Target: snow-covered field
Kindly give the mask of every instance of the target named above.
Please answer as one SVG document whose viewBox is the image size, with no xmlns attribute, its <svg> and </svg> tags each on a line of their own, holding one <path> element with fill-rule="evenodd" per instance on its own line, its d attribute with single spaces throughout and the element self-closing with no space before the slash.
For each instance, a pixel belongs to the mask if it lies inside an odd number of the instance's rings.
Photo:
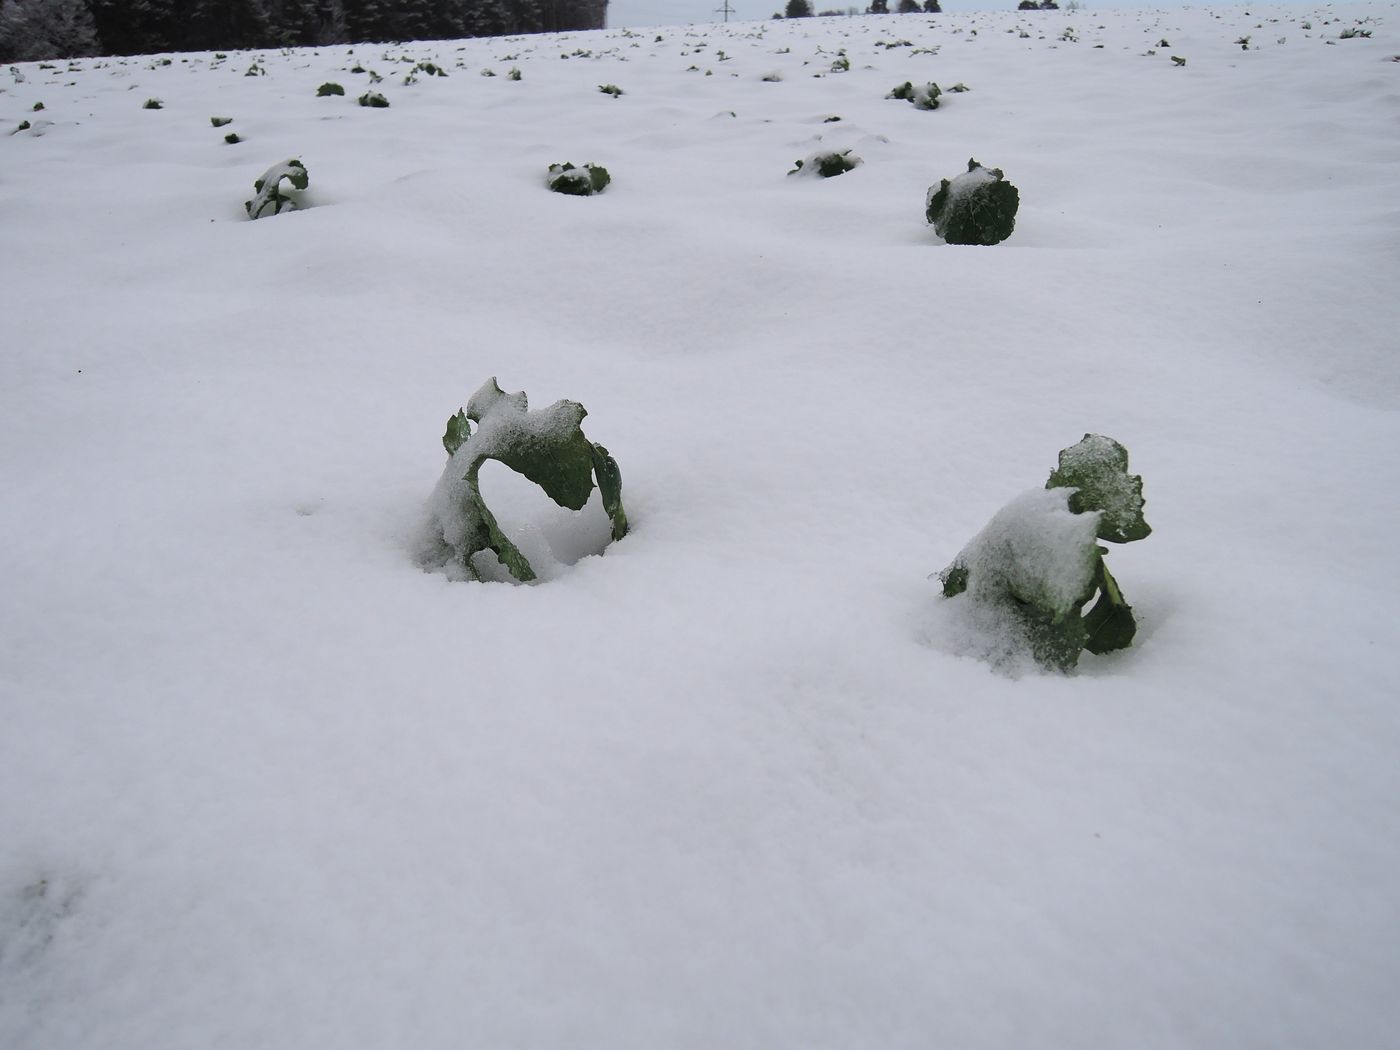
<svg viewBox="0 0 1400 1050">
<path fill-rule="evenodd" d="M 1392 5 L 877 17 L 303 51 L 21 65 L 0 80 L 0 1044 L 9 1050 L 500 1048 L 1384 1048 L 1400 1028 L 1400 160 L 1400 12 Z M 1135 646 L 1064 674 L 1001 674 L 973 656 L 934 576 L 1006 501 L 1044 482 L 1058 451 L 1092 430 L 1123 441 L 1144 479 L 1152 536 L 1109 557 L 1141 626 Z M 631 534 L 595 558 L 607 530 L 597 501 L 575 518 L 496 463 L 482 482 L 542 569 L 538 585 L 455 582 L 414 562 L 424 505 L 444 465 L 444 421 L 491 375 L 539 406 L 574 398 L 622 467 Z M 1022 194 L 1016 233 L 994 248 L 943 245 L 924 222 L 924 192 L 972 158 L 1003 169 Z M 264 168 L 295 155 L 311 175 L 306 210 L 248 222 L 242 206 Z M 592 199 L 547 193 L 544 169 L 563 160 L 605 164 L 615 181 Z M 785 177 L 797 158 L 849 146 L 865 164 L 834 180 Z M 883 96 L 902 81 L 968 85 L 934 113 Z M 360 108 L 358 63 L 382 76 L 389 109 Z M 402 83 L 420 59 L 450 74 Z"/>
</svg>

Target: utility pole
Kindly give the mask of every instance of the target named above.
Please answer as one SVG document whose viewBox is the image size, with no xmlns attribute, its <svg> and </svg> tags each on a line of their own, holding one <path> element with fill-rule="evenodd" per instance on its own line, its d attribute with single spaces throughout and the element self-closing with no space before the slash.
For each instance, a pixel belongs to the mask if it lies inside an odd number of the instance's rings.
<svg viewBox="0 0 1400 1050">
<path fill-rule="evenodd" d="M 737 13 L 730 5 L 728 0 L 723 0 L 723 4 L 722 8 L 716 9 L 716 13 L 723 13 L 724 17 L 724 22 L 727 23 L 729 15 L 732 13 Z"/>
</svg>

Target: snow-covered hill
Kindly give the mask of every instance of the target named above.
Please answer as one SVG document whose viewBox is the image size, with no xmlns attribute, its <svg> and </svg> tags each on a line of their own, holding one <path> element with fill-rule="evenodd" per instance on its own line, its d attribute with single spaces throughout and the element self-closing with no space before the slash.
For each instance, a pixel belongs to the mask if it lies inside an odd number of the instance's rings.
<svg viewBox="0 0 1400 1050">
<path fill-rule="evenodd" d="M 1400 51 L 1395 4 L 1330 7 L 875 17 L 443 43 L 23 65 L 0 80 L 0 1046 L 22 1050 L 489 1048 L 1382 1048 L 1400 1025 L 1400 615 L 1400 358 Z M 1143 477 L 1153 536 L 1110 555 L 1141 628 L 1132 648 L 1061 674 L 1003 674 L 977 659 L 935 576 L 1000 507 L 1044 478 L 1086 431 L 1115 436 Z M 414 561 L 424 505 L 442 470 L 444 421 L 491 375 L 541 406 L 569 397 L 620 463 L 632 533 L 607 549 L 601 507 L 565 512 L 497 463 L 483 471 L 484 490 L 541 565 L 538 585 L 454 582 Z M 924 221 L 925 191 L 972 158 L 1003 169 L 1022 195 L 1015 234 L 995 248 L 943 245 Z M 305 210 L 247 222 L 253 179 L 290 156 L 310 171 Z M 544 171 L 558 161 L 605 164 L 613 185 L 591 199 L 547 193 Z M 795 161 L 823 148 L 852 149 L 865 163 L 836 179 L 786 178 Z M 936 112 L 884 97 L 904 80 L 945 88 Z M 389 108 L 360 108 L 373 70 Z"/>
</svg>

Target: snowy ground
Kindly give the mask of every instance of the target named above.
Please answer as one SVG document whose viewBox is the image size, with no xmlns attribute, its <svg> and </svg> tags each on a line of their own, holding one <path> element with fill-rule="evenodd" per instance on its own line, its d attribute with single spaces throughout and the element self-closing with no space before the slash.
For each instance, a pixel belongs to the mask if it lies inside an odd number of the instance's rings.
<svg viewBox="0 0 1400 1050">
<path fill-rule="evenodd" d="M 1400 553 L 1400 204 L 1400 23 L 1394 3 L 1337 7 L 887 17 L 279 53 L 92 61 L 4 71 L 0 110 L 0 1046 L 16 1050 L 246 1048 L 1240 1048 L 1392 1046 L 1400 1019 Z M 1145 480 L 1152 536 L 1109 559 L 1142 624 L 1136 645 L 1065 675 L 1001 675 L 965 652 L 932 574 L 1088 430 L 1116 436 Z M 599 557 L 572 558 L 602 535 L 598 505 L 573 518 L 493 464 L 483 482 L 545 561 L 542 584 L 464 583 L 419 570 L 410 550 L 443 462 L 443 423 L 492 374 L 540 406 L 571 397 L 621 464 L 633 533 Z M 942 245 L 923 221 L 924 190 L 972 158 L 1003 168 L 1023 200 L 1015 235 L 994 249 Z M 290 155 L 311 172 L 307 210 L 246 222 L 253 178 Z M 606 164 L 615 182 L 594 199 L 546 193 L 545 167 L 562 160 Z M 821 147 L 853 147 L 866 163 L 836 180 L 786 178 L 793 162 Z M 934 113 L 883 96 L 904 80 L 971 87 Z M 381 74 L 390 109 L 359 108 L 357 61 Z M 404 85 L 405 57 L 440 62 L 451 76 Z M 823 75 L 843 48 L 851 71 Z"/>
</svg>

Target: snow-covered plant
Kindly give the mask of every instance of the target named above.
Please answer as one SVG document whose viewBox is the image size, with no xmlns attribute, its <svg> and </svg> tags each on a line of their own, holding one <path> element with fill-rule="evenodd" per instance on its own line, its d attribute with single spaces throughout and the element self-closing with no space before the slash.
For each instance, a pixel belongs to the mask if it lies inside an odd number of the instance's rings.
<svg viewBox="0 0 1400 1050">
<path fill-rule="evenodd" d="M 562 400 L 543 410 L 530 411 L 525 392 L 505 393 L 492 376 L 448 422 L 442 441 L 450 458 L 431 498 L 423 545 L 425 561 L 441 564 L 455 562 L 470 579 L 481 579 L 472 557 L 481 552 L 493 551 L 512 576 L 525 583 L 537 577 L 527 558 L 504 533 L 480 494 L 479 471 L 487 459 L 499 461 L 536 484 L 558 505 L 577 511 L 587 504 L 596 483 L 611 524 L 611 537 L 615 542 L 627 534 L 628 525 L 621 498 L 622 482 L 617 464 L 606 448 L 587 439 L 579 426 L 587 411 L 577 402 Z"/>
<path fill-rule="evenodd" d="M 550 190 L 569 195 L 592 195 L 600 192 L 612 181 L 606 168 L 586 162 L 582 167 L 576 167 L 571 163 L 565 162 L 561 164 L 553 164 L 549 167 L 547 185 Z"/>
<path fill-rule="evenodd" d="M 242 140 L 241 138 L 237 133 L 231 132 L 224 136 L 224 142 L 227 144 L 239 144 Z"/>
<path fill-rule="evenodd" d="M 1171 60 L 1175 67 L 1183 67 L 1187 65 L 1187 61 L 1184 57 L 1174 56 L 1170 56 Z"/>
<path fill-rule="evenodd" d="M 885 98 L 907 100 L 918 109 L 927 110 L 936 110 L 939 106 L 939 96 L 943 93 L 937 84 L 932 82 L 916 87 L 910 82 L 906 81 L 889 92 Z"/>
<path fill-rule="evenodd" d="M 1107 551 L 1098 541 L 1125 543 L 1144 538 L 1152 532 L 1143 515 L 1142 477 L 1128 473 L 1128 451 L 1112 438 L 1090 434 L 1059 454 L 1059 463 L 1042 490 L 1028 491 L 1005 506 L 940 575 L 945 599 L 965 595 L 974 608 L 972 621 L 983 631 L 997 636 L 1000 648 L 1007 653 L 1027 653 L 1045 669 L 1069 670 L 1076 665 L 1083 650 L 1099 655 L 1130 646 L 1136 631 L 1135 617 L 1103 560 Z M 1086 614 L 1082 610 L 1097 593 L 1098 599 Z"/>
<path fill-rule="evenodd" d="M 144 103 L 142 108 L 149 110 L 159 110 L 163 108 L 163 103 L 161 100 L 154 98 L 148 98 Z"/>
<path fill-rule="evenodd" d="M 306 190 L 309 184 L 309 175 L 303 163 L 298 159 L 293 158 L 273 165 L 254 183 L 255 197 L 244 204 L 250 219 L 260 218 L 270 206 L 273 215 L 285 210 L 293 210 L 298 207 L 298 201 L 292 195 L 281 193 L 281 183 L 285 180 L 294 190 Z"/>
<path fill-rule="evenodd" d="M 1358 29 L 1353 27 L 1345 29 L 1339 35 L 1339 39 L 1367 38 L 1371 37 L 1373 31 L 1366 29 Z"/>
<path fill-rule="evenodd" d="M 852 170 L 864 161 L 848 149 L 843 151 L 818 151 L 796 162 L 795 168 L 788 172 L 788 175 L 804 175 L 822 178 L 834 177 Z"/>
<path fill-rule="evenodd" d="M 316 97 L 345 96 L 345 90 L 343 86 L 334 82 L 325 82 L 317 88 Z"/>
<path fill-rule="evenodd" d="M 210 118 L 211 126 L 215 128 L 219 128 L 225 126 L 233 121 L 233 118 L 229 117 L 223 117 L 215 116 Z"/>
<path fill-rule="evenodd" d="M 610 95 L 614 98 L 620 97 L 624 93 L 622 89 L 616 85 L 611 83 L 598 86 L 599 92 Z"/>
<path fill-rule="evenodd" d="M 968 160 L 968 171 L 951 180 L 943 179 L 937 187 L 929 187 L 926 196 L 926 220 L 935 226 L 935 232 L 949 244 L 993 245 L 1005 240 L 1013 232 L 1020 194 L 1013 185 L 1006 181 L 1000 169 L 986 168 L 974 160 Z"/>
<path fill-rule="evenodd" d="M 520 69 L 517 67 L 512 66 L 508 71 L 506 75 L 509 80 L 518 82 L 522 80 L 523 75 Z"/>
<path fill-rule="evenodd" d="M 386 98 L 381 94 L 377 92 L 367 92 L 358 98 L 359 105 L 363 107 L 380 108 L 388 108 L 390 104 Z"/>
</svg>

